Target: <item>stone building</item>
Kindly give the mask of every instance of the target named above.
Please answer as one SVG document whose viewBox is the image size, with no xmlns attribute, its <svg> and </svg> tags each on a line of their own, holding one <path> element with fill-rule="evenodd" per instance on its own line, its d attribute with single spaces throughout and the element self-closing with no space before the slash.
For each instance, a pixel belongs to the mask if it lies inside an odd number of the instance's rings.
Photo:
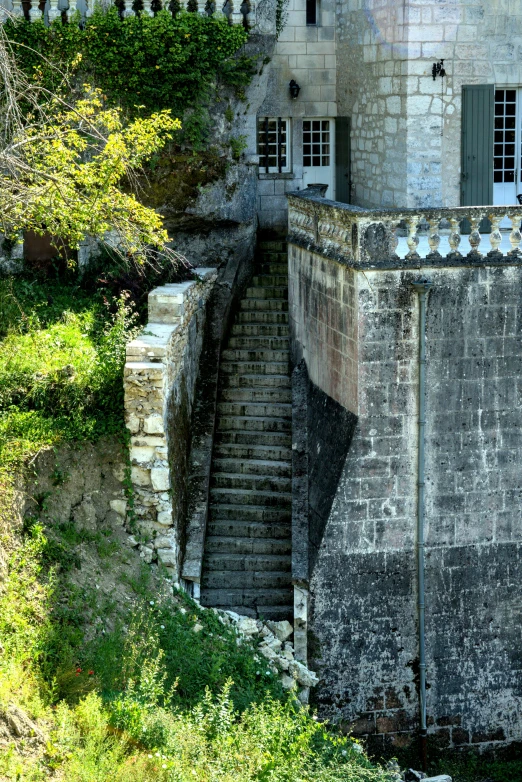
<svg viewBox="0 0 522 782">
<path fill-rule="evenodd" d="M 327 198 L 369 207 L 418 207 L 516 203 L 521 163 L 522 10 L 519 3 L 506 0 L 344 0 L 289 0 L 273 56 L 267 96 L 257 113 L 257 139 L 249 142 L 261 154 L 258 189 L 261 227 L 283 227 L 286 208 L 284 193 L 318 182 L 328 183 Z M 433 67 L 443 60 L 444 76 L 432 76 Z M 300 87 L 298 96 L 292 99 L 289 85 L 294 80 Z M 267 138 L 269 147 L 268 160 L 264 151 Z"/>
</svg>

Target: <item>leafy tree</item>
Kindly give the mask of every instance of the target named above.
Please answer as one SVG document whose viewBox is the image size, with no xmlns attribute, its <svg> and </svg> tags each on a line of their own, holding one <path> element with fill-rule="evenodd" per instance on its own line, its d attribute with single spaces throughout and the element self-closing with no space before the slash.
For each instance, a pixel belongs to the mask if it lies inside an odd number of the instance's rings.
<svg viewBox="0 0 522 782">
<path fill-rule="evenodd" d="M 167 248 L 168 236 L 157 213 L 141 204 L 134 195 L 124 191 L 122 186 L 144 162 L 156 154 L 182 125 L 167 109 L 144 117 L 138 116 L 126 124 L 121 108 L 108 106 L 100 89 L 83 86 L 83 95 L 70 103 L 58 94 L 53 94 L 35 80 L 28 78 L 18 66 L 4 32 L 0 30 L 0 226 L 5 235 L 12 236 L 29 229 L 41 234 L 49 233 L 75 249 L 86 236 L 109 237 L 112 248 L 122 256 L 141 262 L 151 261 L 160 252 L 173 255 Z"/>
</svg>

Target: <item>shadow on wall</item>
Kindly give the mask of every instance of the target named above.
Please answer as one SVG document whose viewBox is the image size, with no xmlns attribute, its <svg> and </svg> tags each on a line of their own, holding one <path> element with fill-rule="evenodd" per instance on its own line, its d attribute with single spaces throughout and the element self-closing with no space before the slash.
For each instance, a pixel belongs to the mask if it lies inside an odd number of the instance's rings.
<svg viewBox="0 0 522 782">
<path fill-rule="evenodd" d="M 357 416 L 339 404 L 310 381 L 304 358 L 294 370 L 292 381 L 294 403 L 293 434 L 294 445 L 293 522 L 294 579 L 307 581 L 313 572 L 333 502 L 357 423 Z"/>
</svg>

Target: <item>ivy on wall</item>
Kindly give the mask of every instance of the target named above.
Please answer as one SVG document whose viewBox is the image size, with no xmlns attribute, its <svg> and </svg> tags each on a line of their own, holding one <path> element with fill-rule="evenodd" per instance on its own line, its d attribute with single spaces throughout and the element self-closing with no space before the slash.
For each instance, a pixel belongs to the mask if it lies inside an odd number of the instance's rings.
<svg viewBox="0 0 522 782">
<path fill-rule="evenodd" d="M 201 106 L 218 80 L 239 90 L 249 82 L 253 72 L 253 61 L 239 52 L 249 36 L 241 26 L 230 26 L 226 17 L 213 17 L 182 11 L 173 16 L 168 11 L 159 11 L 154 18 L 143 14 L 121 19 L 117 8 L 113 6 L 105 11 L 98 7 L 82 26 L 79 15 L 64 25 L 59 19 L 47 28 L 42 21 L 29 23 L 22 19 L 6 21 L 5 29 L 21 68 L 53 93 L 63 87 L 63 72 L 100 87 L 110 102 L 121 105 L 132 115 L 138 112 L 149 112 L 169 108 L 177 116 L 183 116 L 186 110 Z M 196 135 L 200 132 L 196 118 L 193 122 Z"/>
</svg>

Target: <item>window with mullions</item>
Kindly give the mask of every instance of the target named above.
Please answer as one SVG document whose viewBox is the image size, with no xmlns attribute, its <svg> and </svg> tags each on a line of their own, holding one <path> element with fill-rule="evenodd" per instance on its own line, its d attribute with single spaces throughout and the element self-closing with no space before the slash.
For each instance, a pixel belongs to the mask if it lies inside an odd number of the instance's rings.
<svg viewBox="0 0 522 782">
<path fill-rule="evenodd" d="M 306 0 L 306 25 L 311 25 L 309 26 L 317 25 L 318 10 L 317 7 L 317 0 Z"/>
<path fill-rule="evenodd" d="M 517 181 L 517 174 L 522 150 L 516 150 L 517 144 L 517 89 L 496 89 L 495 94 L 494 150 L 494 183 L 513 183 Z"/>
<path fill-rule="evenodd" d="M 289 148 L 289 119 L 263 117 L 258 119 L 258 148 L 260 172 L 273 173 L 283 173 L 290 171 Z"/>
<path fill-rule="evenodd" d="M 330 120 L 303 120 L 303 167 L 330 166 Z"/>
</svg>

